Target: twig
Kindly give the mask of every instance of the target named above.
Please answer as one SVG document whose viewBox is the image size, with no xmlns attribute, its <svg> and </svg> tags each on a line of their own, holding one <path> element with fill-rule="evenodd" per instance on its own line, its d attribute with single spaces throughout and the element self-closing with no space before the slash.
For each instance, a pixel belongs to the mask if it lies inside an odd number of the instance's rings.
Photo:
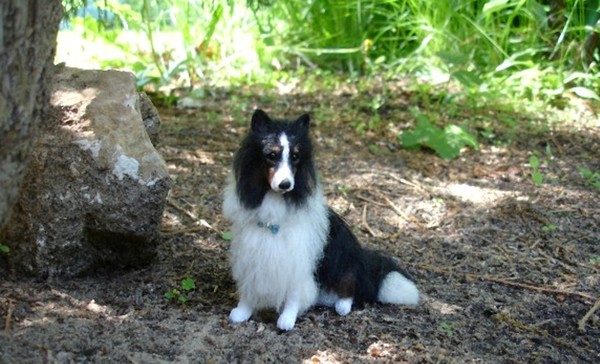
<svg viewBox="0 0 600 364">
<path fill-rule="evenodd" d="M 14 311 L 14 306 L 10 300 L 8 302 L 8 308 L 5 320 L 5 334 L 8 336 L 10 333 L 10 329 L 12 317 L 13 309 Z"/>
<path fill-rule="evenodd" d="M 194 233 L 198 232 L 205 231 L 207 227 L 205 226 L 196 226 L 194 227 L 185 228 L 179 229 L 161 229 L 161 233 L 167 235 L 176 235 L 190 233 Z"/>
<path fill-rule="evenodd" d="M 408 216 L 401 211 L 390 199 L 381 192 L 377 191 L 376 195 L 379 195 L 396 214 L 406 221 L 414 223 L 421 231 L 425 230 L 425 227 L 417 220 Z"/>
<path fill-rule="evenodd" d="M 375 201 L 366 197 L 362 195 L 357 195 L 357 198 L 360 200 L 362 200 L 381 207 L 387 207 L 389 206 L 385 204 L 380 202 Z"/>
<path fill-rule="evenodd" d="M 421 191 L 421 192 L 430 193 L 430 188 L 414 182 L 406 180 L 406 179 L 398 177 L 395 174 L 391 173 L 386 173 L 384 174 L 390 177 L 396 181 L 400 183 L 414 188 Z"/>
<path fill-rule="evenodd" d="M 430 271 L 453 275 L 463 275 L 463 276 L 471 279 L 496 283 L 508 286 L 520 288 L 548 294 L 559 294 L 576 296 L 590 300 L 595 300 L 596 298 L 586 293 L 575 291 L 570 291 L 537 286 L 530 284 L 514 282 L 506 279 L 491 277 L 493 276 L 485 275 L 481 276 L 476 274 L 465 272 L 456 272 L 424 264 L 421 264 L 420 267 Z"/>
<path fill-rule="evenodd" d="M 363 225 L 370 234 L 374 237 L 378 238 L 382 238 L 383 237 L 381 234 L 377 234 L 376 232 L 372 230 L 368 223 L 366 217 L 367 211 L 367 207 L 366 203 L 363 207 L 362 218 L 362 223 Z"/>
<path fill-rule="evenodd" d="M 198 217 L 194 214 L 191 212 L 190 212 L 181 206 L 171 199 L 167 199 L 167 202 L 173 207 L 177 210 L 183 213 L 189 217 L 195 220 L 198 220 Z"/>
<path fill-rule="evenodd" d="M 209 224 L 205 219 L 201 219 L 199 218 L 193 213 L 187 210 L 181 206 L 171 199 L 167 199 L 167 202 L 173 207 L 177 210 L 181 212 L 194 220 L 202 226 L 211 230 L 217 231 L 214 227 Z M 196 228 L 190 228 L 193 229 L 198 229 Z"/>
<path fill-rule="evenodd" d="M 600 298 L 598 298 L 596 302 L 586 313 L 579 321 L 578 324 L 578 328 L 581 332 L 585 332 L 585 326 L 588 319 L 599 309 L 600 309 Z"/>
<path fill-rule="evenodd" d="M 593 234 L 591 233 L 593 232 L 588 232 L 590 233 L 585 233 L 583 234 L 568 240 L 563 243 L 559 244 L 562 246 L 564 246 L 571 243 L 576 241 L 587 237 Z"/>
<path fill-rule="evenodd" d="M 527 289 L 543 293 L 554 294 L 562 294 L 567 295 L 578 296 L 587 299 L 593 300 L 594 297 L 585 293 L 576 291 L 572 291 L 556 289 L 545 287 L 541 287 L 523 283 L 513 282 L 498 278 L 487 276 L 480 277 L 482 280 L 497 283 L 520 288 Z"/>
</svg>

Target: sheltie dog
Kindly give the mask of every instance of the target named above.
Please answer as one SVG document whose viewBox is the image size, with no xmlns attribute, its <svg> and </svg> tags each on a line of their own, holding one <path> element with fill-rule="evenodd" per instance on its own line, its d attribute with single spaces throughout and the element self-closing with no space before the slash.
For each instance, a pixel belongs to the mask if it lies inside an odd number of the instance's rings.
<svg viewBox="0 0 600 364">
<path fill-rule="evenodd" d="M 314 166 L 312 144 L 309 136 L 310 118 L 306 113 L 293 122 L 273 120 L 263 110 L 256 110 L 252 116 L 251 128 L 234 157 L 233 170 L 224 194 L 223 215 L 232 222 L 232 237 L 230 251 L 233 278 L 236 282 L 240 301 L 228 317 L 233 324 L 247 321 L 257 309 L 275 309 L 279 313 L 277 327 L 282 330 L 290 330 L 294 327 L 297 317 L 314 305 L 333 306 L 338 314 L 345 315 L 350 312 L 353 304 L 360 305 L 369 302 L 415 305 L 419 302 L 419 293 L 415 285 L 393 258 L 362 248 L 344 220 L 328 206 Z"/>
</svg>

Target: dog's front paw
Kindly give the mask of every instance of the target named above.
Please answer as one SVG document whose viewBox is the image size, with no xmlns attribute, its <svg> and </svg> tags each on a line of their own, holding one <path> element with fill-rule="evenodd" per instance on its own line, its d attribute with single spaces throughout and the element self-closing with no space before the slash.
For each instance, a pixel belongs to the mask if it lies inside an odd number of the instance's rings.
<svg viewBox="0 0 600 364">
<path fill-rule="evenodd" d="M 345 298 L 343 299 L 339 299 L 335 304 L 335 309 L 338 314 L 342 316 L 344 316 L 350 313 L 353 301 L 353 299 L 351 298 Z"/>
<path fill-rule="evenodd" d="M 252 314 L 252 310 L 247 307 L 243 306 L 239 306 L 235 308 L 230 312 L 229 318 L 232 323 L 239 323 L 247 321 L 251 316 Z"/>
<path fill-rule="evenodd" d="M 290 314 L 283 312 L 279 317 L 277 323 L 277 327 L 281 330 L 288 331 L 294 328 L 296 319 L 296 315 Z"/>
</svg>

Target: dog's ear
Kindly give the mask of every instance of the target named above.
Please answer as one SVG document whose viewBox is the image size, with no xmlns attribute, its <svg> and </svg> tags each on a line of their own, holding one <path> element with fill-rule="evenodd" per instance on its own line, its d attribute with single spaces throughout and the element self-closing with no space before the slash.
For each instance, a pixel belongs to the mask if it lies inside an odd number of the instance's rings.
<svg viewBox="0 0 600 364">
<path fill-rule="evenodd" d="M 271 123 L 271 119 L 269 117 L 264 111 L 260 109 L 256 109 L 253 114 L 251 122 L 251 130 L 256 133 L 260 134 L 266 131 L 266 127 Z"/>
<path fill-rule="evenodd" d="M 310 128 L 310 117 L 308 114 L 304 114 L 300 116 L 294 123 L 306 131 Z"/>
</svg>

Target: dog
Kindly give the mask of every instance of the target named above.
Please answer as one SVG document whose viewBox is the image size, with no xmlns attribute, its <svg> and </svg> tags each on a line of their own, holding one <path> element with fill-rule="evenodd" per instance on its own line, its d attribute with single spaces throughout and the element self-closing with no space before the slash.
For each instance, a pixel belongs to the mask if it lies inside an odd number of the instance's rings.
<svg viewBox="0 0 600 364">
<path fill-rule="evenodd" d="M 272 120 L 264 111 L 257 109 L 252 116 L 250 129 L 234 156 L 233 169 L 224 192 L 223 215 L 233 223 L 230 255 L 232 274 L 237 286 L 239 301 L 228 317 L 233 324 L 247 321 L 256 310 L 275 309 L 279 314 L 276 327 L 285 332 L 294 328 L 297 317 L 316 305 L 332 306 L 339 315 L 347 315 L 354 305 L 375 302 L 397 304 L 418 305 L 419 291 L 410 277 L 393 258 L 362 247 L 342 218 L 328 206 L 314 164 L 312 142 L 309 134 L 310 118 L 306 113 L 294 121 Z"/>
</svg>

